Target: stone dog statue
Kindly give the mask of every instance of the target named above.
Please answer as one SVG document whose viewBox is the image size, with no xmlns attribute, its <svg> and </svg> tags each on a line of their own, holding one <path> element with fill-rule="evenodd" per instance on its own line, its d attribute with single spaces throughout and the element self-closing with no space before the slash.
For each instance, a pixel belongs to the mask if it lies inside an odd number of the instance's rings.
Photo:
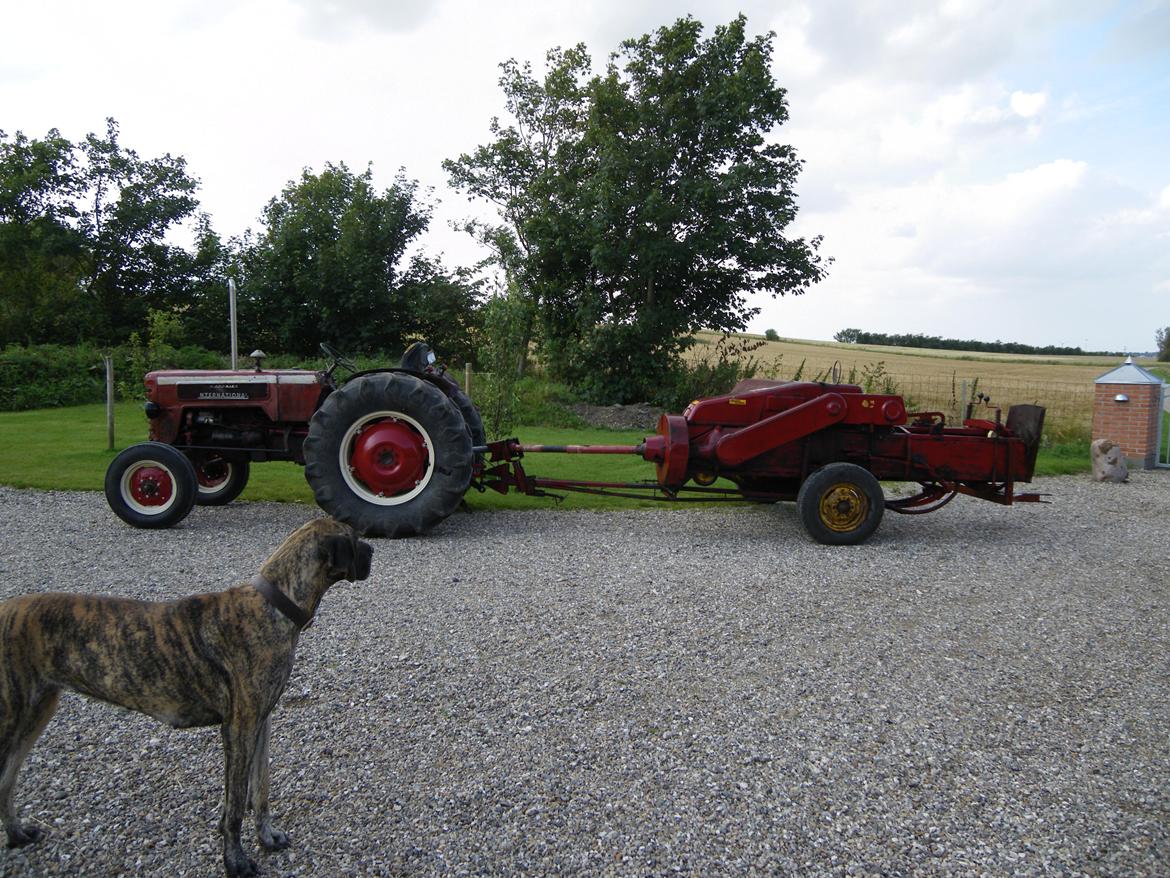
<svg viewBox="0 0 1170 878">
<path fill-rule="evenodd" d="M 1128 468 L 1126 459 L 1120 446 L 1111 440 L 1103 437 L 1092 442 L 1091 450 L 1092 473 L 1094 481 L 1106 481 L 1120 483 L 1128 481 Z"/>
</svg>

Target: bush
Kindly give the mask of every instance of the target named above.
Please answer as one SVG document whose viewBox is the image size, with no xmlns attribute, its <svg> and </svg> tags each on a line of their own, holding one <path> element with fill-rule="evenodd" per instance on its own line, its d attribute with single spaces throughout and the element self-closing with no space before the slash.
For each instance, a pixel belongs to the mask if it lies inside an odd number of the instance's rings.
<svg viewBox="0 0 1170 878">
<path fill-rule="evenodd" d="M 105 378 L 101 352 L 92 346 L 67 347 L 51 345 L 26 346 L 10 345 L 0 353 L 0 411 L 14 411 L 75 405 L 102 401 L 104 397 Z"/>
<path fill-rule="evenodd" d="M 763 342 L 724 336 L 703 357 L 678 363 L 660 387 L 652 402 L 657 406 L 671 412 L 680 412 L 695 399 L 726 394 L 740 381 L 754 377 L 760 370 L 761 365 L 752 354 Z"/>
<path fill-rule="evenodd" d="M 91 345 L 66 346 L 52 345 L 19 346 L 11 344 L 0 353 L 0 411 L 16 411 L 104 402 L 105 398 L 104 351 Z M 226 363 L 222 355 L 193 346 L 177 348 L 162 343 L 148 351 L 139 344 L 129 344 L 107 351 L 112 356 L 119 399 L 139 399 L 143 393 L 142 378 L 148 370 L 161 368 L 205 369 L 225 367 Z"/>
<path fill-rule="evenodd" d="M 572 406 L 579 401 L 566 385 L 527 375 L 517 383 L 514 416 L 514 424 L 549 427 L 582 428 L 586 425 L 572 410 Z"/>
<path fill-rule="evenodd" d="M 477 394 L 476 403 L 484 423 L 485 431 L 489 436 L 507 433 L 517 422 L 518 386 L 521 376 L 521 365 L 526 360 L 527 328 L 529 321 L 529 305 L 514 286 L 510 285 L 506 293 L 489 299 L 482 308 L 485 346 L 476 354 L 489 375 Z"/>
</svg>

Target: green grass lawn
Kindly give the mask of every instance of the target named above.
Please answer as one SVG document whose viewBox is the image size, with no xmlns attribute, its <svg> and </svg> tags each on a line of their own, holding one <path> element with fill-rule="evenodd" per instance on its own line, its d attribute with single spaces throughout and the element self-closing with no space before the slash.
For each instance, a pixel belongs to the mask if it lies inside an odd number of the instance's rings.
<svg viewBox="0 0 1170 878">
<path fill-rule="evenodd" d="M 147 427 L 140 403 L 119 403 L 115 410 L 115 451 L 108 450 L 105 405 L 93 405 L 0 414 L 0 485 L 51 490 L 103 490 L 105 469 L 120 449 L 147 439 Z M 557 478 L 632 481 L 654 478 L 654 468 L 636 456 L 592 456 L 557 454 L 533 454 L 522 460 L 527 474 Z M 249 482 L 240 499 L 312 503 L 313 498 L 300 466 L 286 462 L 268 462 L 252 466 Z M 526 444 L 635 444 L 643 438 L 643 432 L 618 433 L 598 430 L 535 427 L 515 431 Z M 555 502 L 549 499 L 471 491 L 466 498 L 470 508 L 547 508 Z M 560 505 L 572 508 L 626 508 L 652 505 L 656 502 L 573 494 Z"/>
<path fill-rule="evenodd" d="M 0 414 L 0 484 L 49 490 L 102 490 L 105 470 L 119 449 L 146 439 L 147 427 L 140 403 L 121 403 L 116 408 L 115 451 L 108 450 L 105 406 L 95 405 Z M 621 482 L 654 479 L 654 468 L 637 456 L 604 455 L 530 454 L 523 458 L 523 467 L 529 476 Z M 305 481 L 302 468 L 292 463 L 274 462 L 255 465 L 241 499 L 312 503 L 312 495 Z M 616 432 L 593 429 L 522 427 L 513 432 L 526 444 L 637 444 L 645 432 Z M 1077 445 L 1041 449 L 1037 465 L 1038 475 L 1085 472 L 1090 469 L 1088 450 Z M 466 499 L 472 509 L 547 509 L 555 502 L 547 498 L 470 491 Z M 568 494 L 561 506 L 568 508 L 630 508 L 660 505 L 655 501 Z"/>
</svg>

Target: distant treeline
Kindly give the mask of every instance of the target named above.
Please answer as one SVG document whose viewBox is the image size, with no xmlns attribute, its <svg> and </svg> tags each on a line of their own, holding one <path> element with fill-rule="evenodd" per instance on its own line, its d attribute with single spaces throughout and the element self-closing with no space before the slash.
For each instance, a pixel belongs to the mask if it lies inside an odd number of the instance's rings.
<svg viewBox="0 0 1170 878">
<path fill-rule="evenodd" d="M 1105 351 L 1085 351 L 1079 347 L 1049 345 L 1040 347 L 1014 342 L 965 340 L 944 338 L 919 334 L 890 334 L 870 332 L 848 327 L 833 335 L 836 341 L 845 343 L 980 352 L 1062 356 L 1124 356 L 1124 353 Z"/>
</svg>

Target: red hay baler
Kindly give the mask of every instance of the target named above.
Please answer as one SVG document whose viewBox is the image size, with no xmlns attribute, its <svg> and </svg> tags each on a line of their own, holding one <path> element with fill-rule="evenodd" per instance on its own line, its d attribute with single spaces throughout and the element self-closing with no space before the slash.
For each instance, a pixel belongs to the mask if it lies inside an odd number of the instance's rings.
<svg viewBox="0 0 1170 878">
<path fill-rule="evenodd" d="M 333 365 L 323 372 L 254 370 L 210 373 L 151 373 L 147 378 L 152 442 L 126 449 L 112 464 L 106 480 L 107 499 L 118 516 L 139 527 L 169 526 L 185 516 L 194 502 L 219 503 L 231 501 L 246 483 L 249 461 L 283 459 L 303 463 L 317 502 L 332 515 L 375 537 L 421 533 L 454 512 L 468 488 L 542 496 L 561 491 L 679 500 L 796 501 L 799 518 L 812 538 L 830 545 L 858 544 L 873 534 L 885 510 L 911 514 L 936 510 L 961 493 L 1005 505 L 1041 500 L 1038 494 L 1016 494 L 1015 483 L 1031 481 L 1044 418 L 1042 406 L 1013 405 L 1005 421 L 997 408 L 989 419 L 973 417 L 973 405 L 960 426 L 948 426 L 942 412 L 908 413 L 901 396 L 867 393 L 855 384 L 745 380 L 725 395 L 695 401 L 680 415 L 662 415 L 655 434 L 629 446 L 526 445 L 513 438 L 486 442 L 478 411 L 423 344 L 415 344 L 398 368 L 359 372 L 338 388 L 332 377 L 337 365 L 353 366 L 330 348 Z M 656 479 L 637 482 L 584 481 L 542 478 L 527 474 L 521 460 L 531 453 L 636 454 L 655 466 Z M 887 501 L 880 481 L 917 484 L 917 492 Z"/>
</svg>

